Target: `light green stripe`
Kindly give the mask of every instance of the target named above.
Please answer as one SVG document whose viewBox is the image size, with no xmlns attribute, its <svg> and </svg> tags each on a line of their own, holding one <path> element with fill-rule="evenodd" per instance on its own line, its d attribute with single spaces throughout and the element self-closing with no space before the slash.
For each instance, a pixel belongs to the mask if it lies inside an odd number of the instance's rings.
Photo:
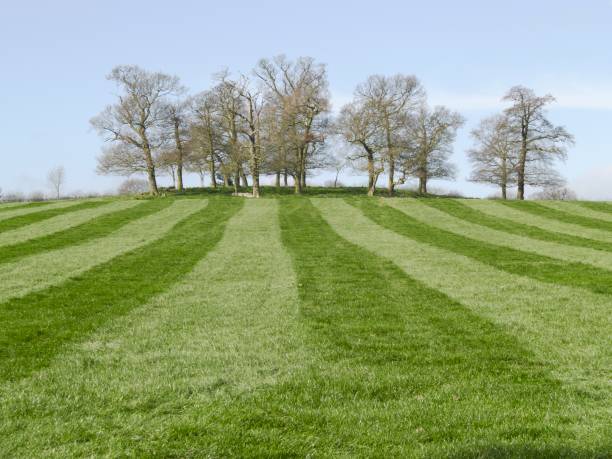
<svg viewBox="0 0 612 459">
<path fill-rule="evenodd" d="M 146 201 L 128 200 L 130 201 L 114 201 L 102 206 L 64 214 L 12 230 L 0 233 L 0 246 L 19 243 L 43 236 L 51 234 L 74 227 L 100 216 L 113 212 L 133 207 Z"/>
<path fill-rule="evenodd" d="M 23 205 L 28 204 L 25 202 L 9 202 L 5 203 L 0 203 L 0 209 L 4 209 L 21 205 Z"/>
<path fill-rule="evenodd" d="M 466 257 L 403 237 L 372 222 L 357 209 L 338 199 L 312 199 L 327 221 L 344 238 L 394 262 L 412 277 L 458 301 L 502 327 L 506 332 L 517 335 L 523 343 L 544 360 L 553 362 L 557 369 L 556 376 L 566 382 L 608 395 L 612 386 L 609 376 L 612 360 L 609 350 L 612 346 L 611 297 L 582 290 L 540 282 L 501 271 Z"/>
<path fill-rule="evenodd" d="M 612 242 L 612 234 L 606 231 L 595 229 L 538 216 L 531 213 L 512 208 L 491 200 L 466 199 L 459 201 L 462 203 L 492 216 L 511 220 L 516 222 L 533 226 L 549 231 L 557 232 L 585 238 L 607 242 Z"/>
<path fill-rule="evenodd" d="M 178 200 L 170 206 L 156 213 L 132 222 L 123 226 L 118 230 L 106 237 L 90 241 L 84 244 L 38 254 L 0 265 L 0 303 L 10 298 L 19 296 L 51 286 L 76 275 L 126 252 L 151 242 L 161 237 L 180 220 L 202 208 L 206 205 L 206 200 Z"/>
<path fill-rule="evenodd" d="M 612 222 L 612 214 L 604 212 L 600 212 L 580 205 L 572 202 L 562 201 L 537 201 L 538 204 L 551 208 L 587 218 L 592 218 L 610 222 Z"/>
<path fill-rule="evenodd" d="M 248 200 L 241 211 L 229 221 L 222 240 L 182 281 L 146 305 L 106 325 L 84 342 L 70 346 L 51 366 L 18 383 L 0 386 L 0 416 L 5 419 L 0 434 L 15 454 L 43 450 L 45 457 L 69 457 L 99 455 L 122 456 L 125 451 L 119 440 L 150 436 L 193 421 L 193 417 L 214 416 L 214 413 L 198 411 L 209 401 L 227 396 L 229 404 L 243 392 L 267 387 L 304 365 L 302 339 L 299 329 L 297 287 L 290 260 L 280 241 L 276 200 Z M 75 421 L 87 431 L 97 432 L 95 442 L 81 442 Z M 129 406 L 149 406 L 152 400 L 163 413 L 125 409 Z M 54 407 L 46 416 L 38 416 L 34 406 Z"/>
<path fill-rule="evenodd" d="M 81 200 L 72 200 L 70 201 L 61 201 L 42 206 L 30 208 L 23 208 L 12 210 L 10 210 L 0 213 L 0 221 L 15 217 L 53 209 L 65 208 L 80 204 L 87 201 Z"/>
<path fill-rule="evenodd" d="M 571 262 L 585 263 L 605 269 L 612 270 L 612 253 L 586 248 L 571 246 L 529 238 L 493 229 L 465 221 L 426 205 L 415 199 L 384 199 L 386 204 L 399 210 L 424 223 L 473 239 L 509 248 L 530 252 L 549 257 Z"/>
</svg>

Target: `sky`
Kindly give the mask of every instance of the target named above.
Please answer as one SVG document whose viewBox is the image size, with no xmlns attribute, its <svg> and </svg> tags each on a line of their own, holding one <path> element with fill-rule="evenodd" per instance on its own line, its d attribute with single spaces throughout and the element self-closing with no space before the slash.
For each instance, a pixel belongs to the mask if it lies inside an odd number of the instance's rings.
<svg viewBox="0 0 612 459">
<path fill-rule="evenodd" d="M 419 1 L 256 1 L 95 1 L 0 1 L 0 187 L 6 192 L 50 191 L 46 178 L 49 169 L 62 164 L 66 170 L 66 191 L 112 192 L 123 179 L 97 175 L 94 168 L 103 143 L 88 121 L 116 98 L 116 89 L 105 77 L 116 64 L 131 64 L 176 75 L 194 93 L 211 87 L 212 75 L 225 67 L 234 72 L 249 72 L 260 58 L 285 54 L 290 58 L 310 56 L 327 65 L 334 111 L 351 99 L 354 87 L 372 74 L 411 74 L 417 76 L 426 89 L 430 104 L 447 106 L 462 113 L 467 120 L 457 137 L 452 160 L 459 170 L 456 182 L 431 182 L 432 187 L 476 197 L 494 194 L 495 188 L 466 181 L 471 169 L 464 152 L 471 147 L 470 131 L 485 117 L 505 108 L 500 99 L 510 87 L 519 84 L 533 88 L 539 94 L 551 93 L 558 99 L 549 111 L 551 121 L 565 126 L 577 140 L 560 170 L 581 199 L 612 199 L 612 0 Z M 365 179 L 345 170 L 340 180 L 347 184 L 365 184 Z M 322 173 L 310 181 L 322 183 L 330 174 Z M 197 177 L 188 177 L 187 184 L 197 185 Z"/>
</svg>

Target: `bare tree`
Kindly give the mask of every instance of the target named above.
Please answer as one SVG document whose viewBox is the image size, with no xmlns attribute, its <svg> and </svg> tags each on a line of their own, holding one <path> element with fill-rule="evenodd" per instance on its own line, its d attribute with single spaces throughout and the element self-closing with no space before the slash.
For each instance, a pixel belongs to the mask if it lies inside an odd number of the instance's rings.
<svg viewBox="0 0 612 459">
<path fill-rule="evenodd" d="M 216 176 L 217 172 L 218 154 L 222 144 L 221 130 L 219 124 L 219 118 L 216 111 L 218 106 L 214 92 L 210 91 L 206 91 L 199 94 L 192 99 L 192 110 L 194 114 L 194 118 L 191 129 L 188 166 L 189 170 L 199 172 L 203 187 L 203 175 L 205 170 L 208 170 L 211 178 L 211 186 L 216 189 L 217 185 Z"/>
<path fill-rule="evenodd" d="M 368 78 L 366 82 L 358 86 L 356 90 L 357 99 L 376 114 L 378 127 L 381 129 L 384 141 L 384 153 L 386 164 L 386 172 L 388 179 L 388 192 L 392 196 L 396 184 L 395 177 L 395 171 L 402 148 L 402 131 L 409 116 L 424 100 L 425 92 L 416 77 L 409 75 L 402 75 L 398 74 L 390 77 L 381 75 L 374 75 Z"/>
<path fill-rule="evenodd" d="M 556 100 L 552 95 L 536 96 L 533 90 L 520 86 L 514 86 L 502 99 L 513 104 L 505 110 L 509 125 L 517 137 L 519 142 L 517 168 L 517 199 L 523 200 L 525 196 L 525 185 L 548 185 L 556 174 L 551 170 L 555 159 L 565 159 L 567 146 L 573 144 L 573 136 L 568 133 L 564 127 L 553 125 L 546 117 L 545 107 Z"/>
<path fill-rule="evenodd" d="M 577 200 L 576 192 L 565 186 L 559 186 L 557 187 L 545 187 L 542 191 L 538 192 L 533 195 L 533 199 L 542 200 Z"/>
<path fill-rule="evenodd" d="M 65 170 L 63 166 L 59 166 L 50 170 L 47 176 L 47 181 L 54 191 L 56 199 L 60 199 L 61 189 L 64 183 L 65 179 Z"/>
<path fill-rule="evenodd" d="M 437 178 L 453 178 L 455 174 L 455 168 L 448 160 L 453 150 L 453 143 L 456 137 L 457 130 L 465 123 L 464 118 L 458 113 L 441 106 L 430 109 L 426 104 L 422 104 L 416 113 L 408 118 L 406 125 L 407 150 L 402 156 L 402 171 L 404 175 L 417 177 L 419 181 L 419 193 L 427 193 L 427 184 L 430 179 Z"/>
<path fill-rule="evenodd" d="M 518 144 L 516 136 L 510 128 L 507 117 L 503 115 L 496 115 L 483 120 L 477 128 L 472 131 L 471 135 L 475 142 L 475 146 L 467 152 L 473 169 L 470 177 L 470 181 L 481 183 L 490 183 L 500 187 L 502 199 L 507 199 L 507 187 L 516 183 L 516 170 L 518 162 Z"/>
<path fill-rule="evenodd" d="M 383 131 L 378 122 L 377 112 L 372 109 L 372 104 L 365 104 L 357 100 L 342 107 L 334 125 L 334 131 L 350 144 L 356 147 L 348 156 L 348 160 L 352 162 L 358 169 L 364 161 L 368 177 L 368 195 L 374 195 L 379 175 L 384 171 L 383 159 L 381 155 L 385 145 Z"/>
<path fill-rule="evenodd" d="M 120 88 L 122 92 L 117 103 L 108 106 L 98 115 L 91 120 L 91 124 L 105 140 L 131 147 L 115 150 L 115 154 L 122 152 L 131 152 L 135 149 L 140 152 L 146 165 L 150 193 L 154 195 L 158 194 L 155 171 L 154 153 L 164 142 L 162 125 L 165 118 L 164 103 L 166 97 L 181 91 L 178 78 L 157 72 L 148 72 L 136 66 L 116 66 L 111 72 L 107 79 L 115 82 Z"/>
<path fill-rule="evenodd" d="M 186 146 L 189 140 L 189 129 L 191 118 L 190 108 L 191 104 L 190 100 L 176 100 L 167 102 L 163 106 L 163 124 L 165 131 L 166 140 L 173 139 L 170 141 L 173 145 L 173 153 L 165 152 L 166 166 L 171 167 L 168 161 L 173 160 L 172 168 L 176 175 L 176 189 L 183 192 L 183 173 L 186 157 Z"/>
<path fill-rule="evenodd" d="M 279 136 L 286 154 L 286 165 L 285 170 L 294 177 L 295 191 L 298 195 L 306 185 L 307 170 L 321 167 L 316 155 L 322 151 L 316 146 L 323 143 L 328 125 L 329 95 L 326 69 L 323 64 L 316 64 L 313 58 L 302 57 L 293 62 L 288 60 L 282 55 L 271 60 L 263 59 L 258 64 L 254 72 L 264 85 L 266 102 L 275 108 L 279 119 L 278 126 L 281 131 Z"/>
<path fill-rule="evenodd" d="M 141 194 L 146 192 L 148 188 L 148 184 L 146 180 L 141 179 L 137 178 L 128 178 L 119 185 L 118 192 L 121 195 L 126 195 Z"/>
</svg>

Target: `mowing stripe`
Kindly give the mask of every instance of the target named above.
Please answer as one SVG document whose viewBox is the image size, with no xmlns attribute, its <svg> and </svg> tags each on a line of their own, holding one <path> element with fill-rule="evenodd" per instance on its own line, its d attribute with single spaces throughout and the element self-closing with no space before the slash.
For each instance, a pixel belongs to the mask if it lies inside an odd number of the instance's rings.
<svg viewBox="0 0 612 459">
<path fill-rule="evenodd" d="M 170 200 L 157 199 L 148 201 L 138 201 L 134 200 L 117 202 L 92 211 L 97 212 L 104 211 L 104 214 L 99 215 L 93 220 L 76 225 L 72 225 L 71 214 L 65 216 L 70 227 L 57 232 L 0 248 L 0 263 L 4 263 L 42 252 L 59 249 L 67 246 L 84 243 L 90 240 L 108 235 L 123 225 L 161 210 L 169 206 L 173 202 Z M 0 235 L 0 241 L 5 234 L 11 234 L 7 232 Z M 54 218 L 65 218 L 62 216 Z"/>
<path fill-rule="evenodd" d="M 302 365 L 278 383 L 248 391 L 226 393 L 224 378 L 213 386 L 218 396 L 211 402 L 193 406 L 181 422 L 167 430 L 157 429 L 152 440 L 146 435 L 126 454 L 135 456 L 180 457 L 200 454 L 218 457 L 370 457 L 373 450 L 382 457 L 483 456 L 493 445 L 529 455 L 552 454 L 553 448 L 576 453 L 586 435 L 592 445 L 606 440 L 590 424 L 584 428 L 582 395 L 566 389 L 548 375 L 545 367 L 508 335 L 441 294 L 410 279 L 395 265 L 345 241 L 335 234 L 306 199 L 292 198 L 281 201 L 282 241 L 291 254 L 298 281 L 301 320 L 309 352 L 298 362 Z M 152 412 L 145 420 L 181 410 L 163 407 L 159 413 Z M 236 358 L 231 346 L 226 352 L 228 364 Z M 189 387 L 196 401 L 205 397 Z M 144 406 L 154 406 L 158 398 L 144 401 Z M 222 341 L 214 349 L 227 348 Z M 474 442 L 474 432 L 478 432 L 478 442 Z"/>
<path fill-rule="evenodd" d="M 353 200 L 349 202 L 359 207 L 366 215 L 377 223 L 401 235 L 457 253 L 464 255 L 502 270 L 555 284 L 584 288 L 596 293 L 612 294 L 612 272 L 581 263 L 570 263 L 531 253 L 491 244 L 455 234 L 424 223 L 408 215 L 402 211 L 384 204 L 382 200 L 364 199 Z"/>
<path fill-rule="evenodd" d="M 66 208 L 85 202 L 81 200 L 74 200 L 70 201 L 46 202 L 33 203 L 18 207 L 17 209 L 13 208 L 9 208 L 2 212 L 0 212 L 0 223 L 4 220 L 35 213 L 45 210 Z"/>
<path fill-rule="evenodd" d="M 12 230 L 0 233 L 0 247 L 19 243 L 46 236 L 74 227 L 109 213 L 133 207 L 142 201 L 129 200 L 131 201 L 116 201 L 108 202 L 102 205 L 75 211 L 63 214 L 35 223 Z"/>
<path fill-rule="evenodd" d="M 17 216 L 0 221 L 0 234 L 12 230 L 36 223 L 56 216 L 86 209 L 92 209 L 106 204 L 109 201 L 97 200 L 95 201 L 78 201 L 69 206 L 49 209 L 49 206 L 46 207 L 36 212 Z"/>
<path fill-rule="evenodd" d="M 0 264 L 0 303 L 14 297 L 22 296 L 62 282 L 97 265 L 106 262 L 119 255 L 157 240 L 173 227 L 175 223 L 201 208 L 206 202 L 199 200 L 178 201 L 156 213 L 126 224 L 106 237 L 95 239 L 85 243 L 40 253 L 6 263 Z"/>
<path fill-rule="evenodd" d="M 612 231 L 612 222 L 609 222 L 581 216 L 566 212 L 538 203 L 531 201 L 506 201 L 500 200 L 499 202 L 504 205 L 530 213 L 535 215 L 558 220 L 562 222 L 576 224 L 584 227 L 607 231 Z"/>
<path fill-rule="evenodd" d="M 576 201 L 576 204 L 580 205 L 587 208 L 601 212 L 612 213 L 612 202 L 594 201 Z"/>
<path fill-rule="evenodd" d="M 214 445 L 217 455 L 258 456 L 268 454 L 278 456 L 366 457 L 374 451 L 382 457 L 401 457 L 418 452 L 425 457 L 450 455 L 472 441 L 475 429 L 482 442 L 518 442 L 538 448 L 565 435 L 562 427 L 553 426 L 561 411 L 567 422 L 580 422 L 573 414 L 575 398 L 547 376 L 542 366 L 511 337 L 443 295 L 409 278 L 395 265 L 340 238 L 307 200 L 293 198 L 282 201 L 281 222 L 283 242 L 291 254 L 297 275 L 302 315 L 311 335 L 310 343 L 320 362 L 281 385 L 237 400 L 233 410 L 226 410 L 206 425 L 207 429 L 232 437 L 220 445 L 212 439 L 199 437 L 204 448 Z M 545 428 L 542 424 L 542 416 L 551 416 Z M 196 437 L 196 425 L 188 433 Z"/>
<path fill-rule="evenodd" d="M 211 402 L 223 399 L 230 403 L 237 394 L 260 389 L 275 383 L 305 363 L 298 318 L 297 287 L 290 260 L 281 243 L 276 200 L 246 200 L 243 209 L 230 219 L 220 242 L 177 283 L 145 305 L 110 321 L 83 341 L 66 346 L 50 366 L 17 383 L 0 386 L 0 444 L 10 456 L 27 457 L 34 451 L 45 457 L 80 457 L 171 456 L 161 439 L 179 430 L 181 426 L 201 423 L 212 414 Z M 189 457 L 189 441 L 187 437 L 184 443 L 176 446 L 175 457 Z M 202 237 L 211 238 L 204 228 Z"/>
<path fill-rule="evenodd" d="M 580 248 L 524 237 L 493 229 L 455 217 L 436 208 L 437 204 L 431 204 L 438 199 L 392 199 L 385 201 L 387 205 L 391 206 L 409 215 L 416 220 L 443 230 L 472 239 L 504 247 L 511 248 L 520 247 L 521 252 L 529 252 L 556 259 L 577 263 L 584 263 L 608 270 L 612 270 L 612 253 L 586 248 Z"/>
<path fill-rule="evenodd" d="M 484 212 L 465 204 L 465 201 L 459 201 L 455 199 L 428 199 L 419 201 L 422 203 L 458 218 L 464 220 L 508 233 L 549 242 L 553 242 L 576 247 L 580 247 L 610 252 L 612 252 L 612 242 L 595 241 L 591 239 L 563 234 L 556 232 L 544 230 L 535 226 L 514 222 L 506 218 L 494 217 Z"/>
<path fill-rule="evenodd" d="M 475 199 L 467 200 L 457 200 L 464 205 L 492 216 L 498 219 L 507 219 L 515 222 L 540 228 L 548 231 L 565 234 L 573 236 L 595 240 L 607 243 L 612 243 L 612 234 L 604 230 L 598 230 L 543 217 L 506 206 L 496 201 Z"/>
<path fill-rule="evenodd" d="M 538 203 L 547 207 L 591 219 L 597 219 L 612 222 L 612 214 L 605 212 L 603 212 L 585 207 L 573 202 L 563 201 L 539 201 Z"/>
<path fill-rule="evenodd" d="M 0 380 L 9 381 L 24 377 L 33 371 L 48 364 L 64 344 L 79 340 L 111 318 L 122 315 L 160 293 L 182 278 L 221 239 L 225 222 L 240 208 L 241 200 L 212 200 L 206 209 L 201 210 L 201 203 L 194 202 L 188 216 L 173 221 L 172 227 L 163 237 L 142 247 L 115 258 L 59 285 L 15 299 L 0 305 Z M 187 200 L 176 204 L 187 204 Z"/>
<path fill-rule="evenodd" d="M 13 210 L 25 208 L 33 208 L 43 206 L 51 203 L 51 201 L 44 201 L 42 202 L 30 202 L 26 203 L 20 202 L 16 202 L 0 203 L 0 213 L 8 210 Z"/>
<path fill-rule="evenodd" d="M 556 367 L 555 376 L 570 384 L 601 394 L 609 410 L 611 383 L 608 370 L 612 367 L 612 356 L 609 351 L 612 346 L 612 321 L 609 312 L 612 307 L 612 298 L 582 290 L 552 285 L 501 271 L 462 255 L 427 244 L 421 243 L 378 225 L 366 217 L 356 208 L 340 200 L 312 199 L 327 221 L 344 238 L 394 262 L 412 277 L 458 301 L 497 324 L 509 334 L 515 335 L 543 360 L 548 361 Z"/>
</svg>

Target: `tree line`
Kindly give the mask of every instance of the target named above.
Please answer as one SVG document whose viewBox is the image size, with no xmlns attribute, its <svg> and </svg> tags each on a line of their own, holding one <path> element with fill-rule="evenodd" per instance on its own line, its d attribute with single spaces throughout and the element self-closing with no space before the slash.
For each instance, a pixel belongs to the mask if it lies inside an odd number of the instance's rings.
<svg viewBox="0 0 612 459">
<path fill-rule="evenodd" d="M 184 172 L 197 172 L 203 185 L 205 175 L 210 178 L 211 186 L 251 187 L 253 197 L 259 197 L 261 175 L 274 175 L 276 187 L 289 186 L 289 177 L 297 195 L 307 186 L 307 177 L 315 170 L 336 167 L 339 160 L 368 175 L 368 195 L 375 193 L 380 176 L 386 176 L 388 194 L 412 177 L 418 180 L 420 193 L 426 193 L 429 180 L 438 178 L 453 179 L 457 170 L 450 160 L 457 132 L 466 122 L 459 113 L 442 106 L 429 107 L 424 87 L 413 75 L 372 75 L 355 89 L 353 99 L 332 116 L 326 66 L 307 56 L 293 60 L 280 56 L 260 60 L 250 73 L 233 76 L 227 70 L 215 74 L 213 88 L 190 96 L 177 77 L 158 72 L 150 72 L 135 66 L 116 66 L 108 77 L 121 89 L 117 100 L 92 119 L 91 124 L 108 143 L 98 158 L 98 173 L 119 175 L 146 174 L 150 194 L 158 194 L 157 176 L 161 170 L 173 176 L 177 190 L 182 191 Z M 561 179 L 554 169 L 554 159 L 565 157 L 567 147 L 574 140 L 563 127 L 556 126 L 547 119 L 546 106 L 555 100 L 550 95 L 539 97 L 532 90 L 517 85 L 503 98 L 511 104 L 503 113 L 484 120 L 472 134 L 475 146 L 468 152 L 473 168 L 470 180 L 499 186 L 505 199 L 508 187 L 516 185 L 518 199 L 524 199 L 524 185 L 546 186 L 560 183 Z M 337 138 L 347 146 L 341 159 L 330 141 Z"/>
</svg>

